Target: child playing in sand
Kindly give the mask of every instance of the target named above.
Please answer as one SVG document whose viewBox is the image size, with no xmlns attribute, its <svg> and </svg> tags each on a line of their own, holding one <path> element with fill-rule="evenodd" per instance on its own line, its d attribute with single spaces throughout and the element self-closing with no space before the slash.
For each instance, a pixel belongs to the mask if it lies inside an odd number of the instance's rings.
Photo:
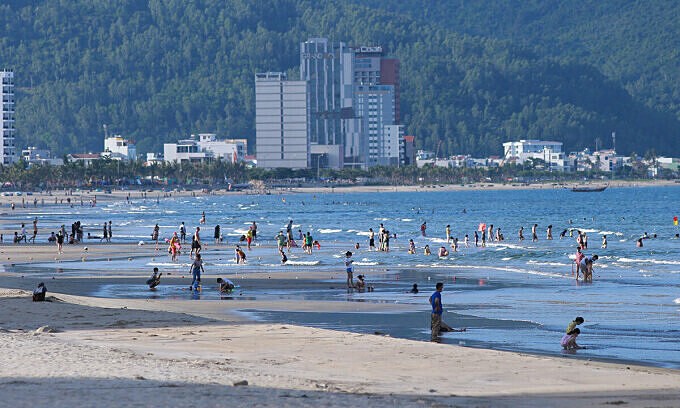
<svg viewBox="0 0 680 408">
<path fill-rule="evenodd" d="M 149 287 L 150 289 L 154 290 L 156 286 L 160 285 L 160 279 L 162 275 L 162 273 L 159 274 L 159 269 L 156 267 L 154 267 L 152 276 L 146 281 L 146 283 Z"/>
<path fill-rule="evenodd" d="M 46 287 L 44 283 L 42 282 L 41 281 L 33 292 L 32 299 L 34 301 L 45 301 L 46 293 Z"/>
<path fill-rule="evenodd" d="M 567 333 L 563 336 L 560 343 L 565 350 L 585 349 L 587 347 L 580 346 L 576 343 L 576 339 L 580 333 L 580 329 L 576 328 Z"/>
<path fill-rule="evenodd" d="M 220 293 L 229 293 L 235 288 L 235 284 L 231 281 L 228 279 L 217 278 L 217 279 L 218 286 Z"/>
</svg>

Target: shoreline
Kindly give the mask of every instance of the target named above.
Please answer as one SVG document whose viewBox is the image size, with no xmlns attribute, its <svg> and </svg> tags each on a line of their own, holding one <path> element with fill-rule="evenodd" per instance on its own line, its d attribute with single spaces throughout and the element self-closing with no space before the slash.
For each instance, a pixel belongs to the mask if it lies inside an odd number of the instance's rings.
<svg viewBox="0 0 680 408">
<path fill-rule="evenodd" d="M 311 300 L 194 301 L 190 299 L 106 298 L 65 294 L 47 280 L 48 296 L 56 296 L 55 302 L 33 303 L 28 292 L 35 283 L 28 277 L 21 280 L 19 271 L 36 263 L 73 262 L 87 272 L 89 263 L 112 259 L 123 263 L 129 258 L 168 258 L 164 250 L 156 251 L 152 243 L 140 247 L 134 243 L 64 245 L 64 255 L 55 256 L 55 245 L 0 245 L 0 264 L 15 271 L 0 273 L 0 288 L 10 281 L 19 282 L 24 289 L 0 289 L 0 331 L 3 337 L 3 351 L 14 358 L 0 369 L 0 389 L 16 407 L 33 403 L 24 397 L 49 398 L 54 407 L 81 405 L 95 400 L 110 405 L 147 405 L 152 391 L 154 404 L 222 406 L 227 400 L 234 406 L 373 406 L 385 403 L 397 406 L 481 405 L 486 406 L 601 406 L 605 404 L 625 404 L 629 406 L 672 405 L 680 398 L 680 370 L 582 358 L 495 350 L 404 339 L 377 334 L 351 332 L 299 325 L 256 321 L 242 310 L 279 310 L 283 312 L 359 312 L 380 314 L 392 311 L 415 311 L 427 316 L 426 307 L 385 302 L 335 302 Z M 343 271 L 305 274 L 304 279 L 293 280 L 306 267 L 267 271 L 255 265 L 203 275 L 212 282 L 215 276 L 244 276 L 263 287 L 278 279 L 299 289 L 311 281 L 331 278 L 339 281 L 324 286 L 342 287 Z M 56 276 L 60 285 L 74 285 L 78 279 L 124 281 L 148 277 L 148 268 L 132 271 L 128 268 L 115 273 L 94 271 L 91 277 Z M 206 254 L 230 257 L 229 246 L 207 244 Z M 46 325 L 58 331 L 37 333 L 37 329 Z M 188 273 L 172 270 L 174 281 Z M 243 380 L 249 381 L 247 386 L 233 386 Z M 61 398 L 49 397 L 57 390 Z"/>
<path fill-rule="evenodd" d="M 0 368 L 0 376 L 12 381 L 0 383 L 0 390 L 21 406 L 19 394 L 41 395 L 50 390 L 91 383 L 108 384 L 110 388 L 68 394 L 54 401 L 56 407 L 89 401 L 98 394 L 97 401 L 120 398 L 142 404 L 148 399 L 147 387 L 169 387 L 183 392 L 154 397 L 155 403 L 169 398 L 168 403 L 186 405 L 205 400 L 194 390 L 201 390 L 212 397 L 204 401 L 209 405 L 215 396 L 239 396 L 238 405 L 276 406 L 289 401 L 296 404 L 297 400 L 281 400 L 282 394 L 307 396 L 303 405 L 346 406 L 349 400 L 353 406 L 374 406 L 376 401 L 388 400 L 397 406 L 411 405 L 425 398 L 427 405 L 447 404 L 478 404 L 498 406 L 574 406 L 595 406 L 608 403 L 624 403 L 630 406 L 670 403 L 680 397 L 680 371 L 675 370 L 464 347 L 284 324 L 266 324 L 246 320 L 229 305 L 226 309 L 199 302 L 188 302 L 106 299 L 56 294 L 53 302 L 31 302 L 27 292 L 0 288 L 0 305 L 9 313 L 2 318 L 3 349 L 15 357 Z M 248 386 L 233 386 L 244 379 Z M 46 325 L 52 329 L 35 330 Z"/>
</svg>

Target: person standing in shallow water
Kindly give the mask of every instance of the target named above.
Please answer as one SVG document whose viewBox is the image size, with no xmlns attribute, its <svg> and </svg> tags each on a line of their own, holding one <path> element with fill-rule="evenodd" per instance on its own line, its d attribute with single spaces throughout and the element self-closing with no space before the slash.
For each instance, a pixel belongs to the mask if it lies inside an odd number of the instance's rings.
<svg viewBox="0 0 680 408">
<path fill-rule="evenodd" d="M 214 229 L 214 242 L 216 245 L 219 244 L 221 233 L 219 224 L 217 224 Z"/>
<path fill-rule="evenodd" d="M 354 288 L 353 275 L 353 267 L 352 252 L 348 251 L 347 251 L 345 255 L 346 256 L 344 262 L 346 270 L 347 276 L 347 287 L 350 288 Z"/>
<path fill-rule="evenodd" d="M 443 283 L 439 281 L 436 285 L 436 289 L 434 293 L 430 296 L 429 301 L 431 305 L 432 309 L 431 314 L 431 341 L 435 342 L 439 342 L 439 336 L 441 328 L 442 322 L 443 305 L 442 304 L 441 293 L 443 289 Z"/>
<path fill-rule="evenodd" d="M 532 241 L 534 242 L 538 241 L 537 230 L 537 228 L 538 224 L 534 224 L 532 227 Z"/>
</svg>

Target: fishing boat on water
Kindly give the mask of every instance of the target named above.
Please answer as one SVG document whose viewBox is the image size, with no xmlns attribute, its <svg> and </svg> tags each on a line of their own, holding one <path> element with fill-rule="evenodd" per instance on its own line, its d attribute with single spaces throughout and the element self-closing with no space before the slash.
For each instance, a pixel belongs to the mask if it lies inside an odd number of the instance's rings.
<svg viewBox="0 0 680 408">
<path fill-rule="evenodd" d="M 602 192 L 610 185 L 606 184 L 604 185 L 578 185 L 571 188 L 572 193 L 573 192 Z"/>
</svg>

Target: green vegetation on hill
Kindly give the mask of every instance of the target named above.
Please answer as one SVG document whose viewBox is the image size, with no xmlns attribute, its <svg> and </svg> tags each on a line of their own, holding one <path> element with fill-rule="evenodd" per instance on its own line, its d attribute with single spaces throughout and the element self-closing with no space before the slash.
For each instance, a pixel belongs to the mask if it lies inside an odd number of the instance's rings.
<svg viewBox="0 0 680 408">
<path fill-rule="evenodd" d="M 18 144 L 46 146 L 56 153 L 96 151 L 103 149 L 103 123 L 110 131 L 136 139 L 139 152 L 162 150 L 162 143 L 198 132 L 215 132 L 224 137 L 247 137 L 254 146 L 254 73 L 268 70 L 287 71 L 294 78 L 299 67 L 299 43 L 309 37 L 324 36 L 350 44 L 383 45 L 389 53 L 401 59 L 403 121 L 409 134 L 416 134 L 418 146 L 445 154 L 502 154 L 501 142 L 523 138 L 545 138 L 563 141 L 568 151 L 595 146 L 595 140 L 608 147 L 612 130 L 617 132 L 617 149 L 625 154 L 653 149 L 659 154 L 680 154 L 679 81 L 672 81 L 680 70 L 669 71 L 678 58 L 662 52 L 671 46 L 663 29 L 680 7 L 659 1 L 626 3 L 637 8 L 619 12 L 615 1 L 594 2 L 592 14 L 580 7 L 575 11 L 556 0 L 520 2 L 500 1 L 404 2 L 353 1 L 269 0 L 258 2 L 243 0 L 154 0 L 144 1 L 62 0 L 19 0 L 0 5 L 0 66 L 15 69 Z M 644 41 L 645 47 L 634 47 L 622 33 L 636 23 L 645 24 L 639 35 L 658 30 L 660 43 Z M 668 12 L 643 13 L 643 6 L 664 4 Z M 648 64 L 617 64 L 631 54 L 636 62 L 650 60 Z M 602 28 L 600 24 L 615 15 L 617 23 Z M 668 81 L 654 77 L 667 69 Z"/>
</svg>

